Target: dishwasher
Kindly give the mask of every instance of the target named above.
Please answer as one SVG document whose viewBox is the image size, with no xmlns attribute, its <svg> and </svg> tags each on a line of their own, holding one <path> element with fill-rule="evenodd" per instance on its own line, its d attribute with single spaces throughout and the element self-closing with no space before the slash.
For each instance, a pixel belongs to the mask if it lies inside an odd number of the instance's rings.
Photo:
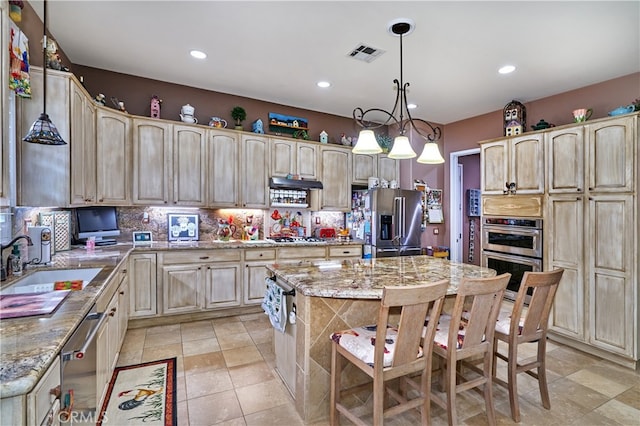
<svg viewBox="0 0 640 426">
<path fill-rule="evenodd" d="M 97 389 L 96 374 L 97 359 L 96 348 L 96 339 L 98 331 L 109 316 L 98 312 L 95 303 L 61 350 L 61 410 L 60 420 L 66 423 L 74 423 L 90 421 L 95 424 L 96 420 L 96 393 Z"/>
</svg>

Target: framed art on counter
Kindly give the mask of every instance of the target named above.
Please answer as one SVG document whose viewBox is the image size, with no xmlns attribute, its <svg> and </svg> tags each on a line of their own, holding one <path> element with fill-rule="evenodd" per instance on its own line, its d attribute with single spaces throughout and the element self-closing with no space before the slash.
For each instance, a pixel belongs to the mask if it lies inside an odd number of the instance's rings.
<svg viewBox="0 0 640 426">
<path fill-rule="evenodd" d="M 168 241 L 195 241 L 199 240 L 199 231 L 198 227 L 199 223 L 199 214 L 186 214 L 170 213 L 167 215 L 168 231 Z"/>
</svg>

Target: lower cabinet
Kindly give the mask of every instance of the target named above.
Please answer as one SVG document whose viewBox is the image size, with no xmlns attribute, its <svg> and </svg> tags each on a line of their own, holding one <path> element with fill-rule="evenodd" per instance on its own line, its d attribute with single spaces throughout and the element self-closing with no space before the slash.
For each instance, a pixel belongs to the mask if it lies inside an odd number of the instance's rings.
<svg viewBox="0 0 640 426">
<path fill-rule="evenodd" d="M 362 258 L 362 245 L 348 245 L 343 246 L 336 246 L 328 247 L 328 258 L 331 260 L 353 260 Z"/>
<path fill-rule="evenodd" d="M 270 249 L 265 249 L 245 250 L 244 276 L 243 279 L 243 302 L 245 305 L 252 304 L 260 304 L 264 298 L 265 288 L 266 265 L 275 262 L 276 256 L 276 249 L 272 248 Z"/>
<path fill-rule="evenodd" d="M 129 256 L 130 296 L 129 297 L 129 314 L 131 318 L 153 316 L 158 313 L 157 306 L 157 253 L 134 253 Z"/>
<path fill-rule="evenodd" d="M 162 314 L 174 314 L 195 312 L 205 309 L 237 306 L 241 305 L 242 283 L 240 262 L 242 250 L 231 250 L 197 251 L 169 252 L 161 254 L 161 269 Z"/>
</svg>

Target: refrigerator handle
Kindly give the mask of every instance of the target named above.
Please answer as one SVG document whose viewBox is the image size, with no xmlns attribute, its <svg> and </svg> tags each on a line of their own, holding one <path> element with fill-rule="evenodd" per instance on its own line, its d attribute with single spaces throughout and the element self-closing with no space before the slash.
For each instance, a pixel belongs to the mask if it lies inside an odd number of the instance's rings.
<svg viewBox="0 0 640 426">
<path fill-rule="evenodd" d="M 401 236 L 403 240 L 406 238 L 406 198 L 402 196 L 402 217 L 401 215 L 402 220 L 401 224 L 402 228 L 402 232 Z"/>
<path fill-rule="evenodd" d="M 394 197 L 394 204 L 395 234 L 393 240 L 399 240 L 403 238 L 404 216 L 404 207 L 403 203 L 404 199 L 403 197 Z"/>
</svg>

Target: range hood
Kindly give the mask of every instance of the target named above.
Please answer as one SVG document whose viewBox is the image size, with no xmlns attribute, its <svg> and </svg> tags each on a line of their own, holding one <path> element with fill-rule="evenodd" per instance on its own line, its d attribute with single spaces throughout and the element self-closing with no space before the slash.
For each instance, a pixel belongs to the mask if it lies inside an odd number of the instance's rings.
<svg viewBox="0 0 640 426">
<path fill-rule="evenodd" d="M 308 180 L 289 179 L 282 177 L 271 177 L 269 183 L 269 187 L 272 189 L 295 189 L 306 190 L 323 189 L 323 185 L 320 181 Z"/>
</svg>

